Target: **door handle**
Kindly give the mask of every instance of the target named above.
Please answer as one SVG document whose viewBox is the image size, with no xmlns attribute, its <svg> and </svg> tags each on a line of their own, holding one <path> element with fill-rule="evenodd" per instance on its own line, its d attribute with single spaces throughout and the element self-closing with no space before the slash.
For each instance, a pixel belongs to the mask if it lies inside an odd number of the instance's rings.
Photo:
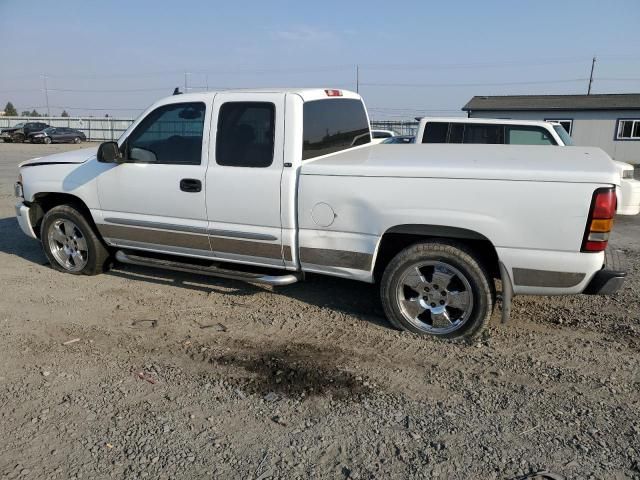
<svg viewBox="0 0 640 480">
<path fill-rule="evenodd" d="M 200 192 L 202 189 L 202 184 L 200 180 L 187 178 L 180 180 L 180 189 L 185 192 Z"/>
</svg>

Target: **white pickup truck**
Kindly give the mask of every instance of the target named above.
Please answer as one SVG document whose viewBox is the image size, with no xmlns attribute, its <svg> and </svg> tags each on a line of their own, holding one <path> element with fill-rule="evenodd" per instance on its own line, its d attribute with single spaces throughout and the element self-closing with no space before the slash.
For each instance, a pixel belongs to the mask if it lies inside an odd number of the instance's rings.
<svg viewBox="0 0 640 480">
<path fill-rule="evenodd" d="M 420 121 L 416 135 L 417 143 L 462 143 L 487 144 L 565 146 L 574 146 L 573 141 L 571 137 L 560 123 L 552 122 L 509 119 L 423 117 Z M 634 166 L 625 162 L 614 161 L 621 177 L 620 187 L 617 191 L 617 215 L 636 215 L 640 213 L 640 181 L 634 179 Z"/>
<path fill-rule="evenodd" d="M 505 321 L 513 294 L 606 294 L 616 292 L 626 275 L 604 254 L 616 206 L 615 188 L 621 179 L 608 156 L 596 148 L 571 147 L 554 149 L 532 146 L 517 147 L 461 145 L 371 145 L 369 118 L 359 95 L 343 90 L 301 89 L 209 92 L 180 95 L 162 99 L 145 111 L 117 141 L 102 143 L 99 148 L 71 151 L 23 162 L 16 187 L 18 223 L 27 235 L 40 240 L 53 269 L 75 274 L 98 274 L 115 261 L 275 285 L 292 284 L 311 272 L 379 284 L 383 308 L 390 322 L 400 329 L 447 338 L 475 336 L 490 318 L 496 299 L 495 280 L 500 279 Z"/>
</svg>

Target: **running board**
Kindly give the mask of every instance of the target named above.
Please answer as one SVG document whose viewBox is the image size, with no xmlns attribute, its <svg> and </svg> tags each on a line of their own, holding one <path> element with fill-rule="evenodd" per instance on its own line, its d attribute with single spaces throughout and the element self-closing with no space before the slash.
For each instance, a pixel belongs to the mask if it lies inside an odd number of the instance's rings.
<svg viewBox="0 0 640 480">
<path fill-rule="evenodd" d="M 300 276 L 296 274 L 274 275 L 238 271 L 212 266 L 202 266 L 186 263 L 174 261 L 141 256 L 127 253 L 119 249 L 115 255 L 116 261 L 126 264 L 157 268 L 231 279 L 253 283 L 265 284 L 277 286 L 289 285 L 295 283 L 300 280 Z"/>
</svg>

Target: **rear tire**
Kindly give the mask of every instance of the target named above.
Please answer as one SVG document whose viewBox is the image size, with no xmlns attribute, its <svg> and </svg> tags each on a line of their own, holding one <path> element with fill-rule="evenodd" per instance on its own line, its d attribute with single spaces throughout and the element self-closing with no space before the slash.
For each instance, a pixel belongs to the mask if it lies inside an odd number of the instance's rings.
<svg viewBox="0 0 640 480">
<path fill-rule="evenodd" d="M 105 271 L 109 256 L 109 252 L 89 222 L 81 212 L 72 205 L 60 205 L 54 207 L 45 214 L 41 227 L 41 238 L 44 252 L 53 268 L 59 271 L 79 275 L 95 275 Z"/>
<path fill-rule="evenodd" d="M 391 324 L 399 329 L 415 333 L 449 339 L 456 338 L 471 339 L 480 333 L 491 316 L 495 300 L 495 288 L 492 280 L 483 266 L 463 245 L 442 240 L 420 243 L 409 247 L 398 253 L 386 267 L 381 283 L 381 298 L 384 310 Z"/>
</svg>

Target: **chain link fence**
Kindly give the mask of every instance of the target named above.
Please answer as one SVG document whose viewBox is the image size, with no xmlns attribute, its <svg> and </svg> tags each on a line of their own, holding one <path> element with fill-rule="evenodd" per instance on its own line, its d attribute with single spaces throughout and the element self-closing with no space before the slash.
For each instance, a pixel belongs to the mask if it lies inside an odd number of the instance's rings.
<svg viewBox="0 0 640 480">
<path fill-rule="evenodd" d="M 21 116 L 11 117 L 0 117 L 0 128 L 12 127 L 19 123 L 26 122 L 43 122 L 55 127 L 64 127 L 73 128 L 82 131 L 87 137 L 88 141 L 98 141 L 117 140 L 134 120 L 130 119 L 106 117 L 105 118 L 95 117 L 25 117 Z M 418 122 L 414 121 L 381 121 L 375 120 L 371 122 L 371 129 L 391 130 L 400 135 L 415 135 L 418 127 Z"/>
<path fill-rule="evenodd" d="M 370 123 L 372 129 L 386 130 L 390 130 L 400 135 L 404 135 L 415 136 L 418 128 L 419 123 L 416 121 L 384 121 L 372 120 Z"/>
<path fill-rule="evenodd" d="M 117 140 L 133 121 L 133 119 L 126 119 L 107 117 L 103 118 L 95 117 L 25 117 L 21 116 L 11 117 L 2 116 L 0 119 L 0 128 L 8 128 L 24 122 L 41 122 L 46 123 L 53 127 L 64 127 L 73 128 L 82 131 L 86 136 L 88 141 L 98 141 Z"/>
</svg>

